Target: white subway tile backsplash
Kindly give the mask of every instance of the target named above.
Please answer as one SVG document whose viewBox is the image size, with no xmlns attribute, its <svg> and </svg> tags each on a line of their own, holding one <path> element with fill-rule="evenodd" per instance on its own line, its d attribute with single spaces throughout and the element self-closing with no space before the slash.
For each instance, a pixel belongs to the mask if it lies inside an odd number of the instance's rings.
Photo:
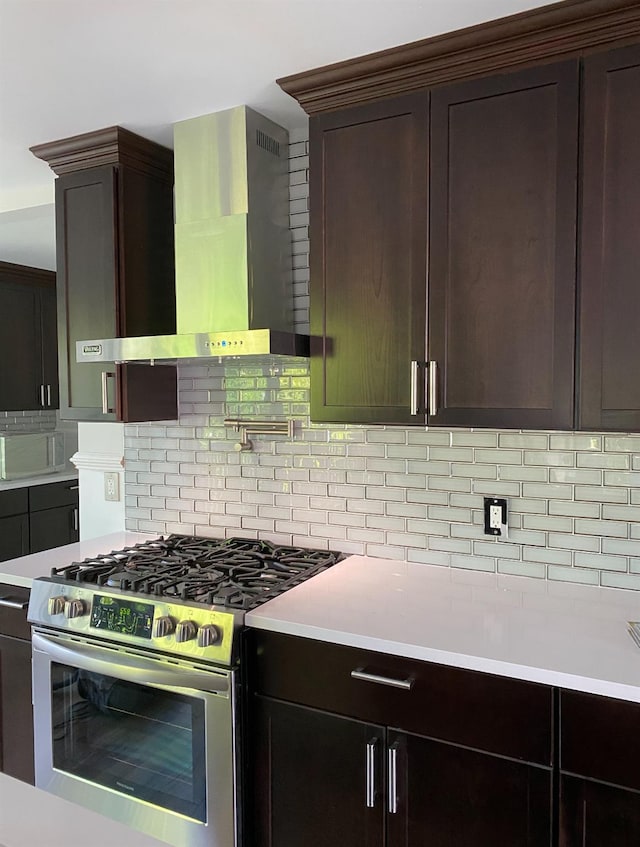
<svg viewBox="0 0 640 847">
<path fill-rule="evenodd" d="M 313 424 L 309 419 L 309 369 L 305 361 L 263 359 L 259 361 L 231 360 L 179 367 L 180 421 L 125 426 L 125 498 L 127 527 L 137 531 L 194 533 L 221 538 L 236 535 L 425 564 L 526 576 L 538 579 L 640 589 L 640 434 L 572 433 Z M 305 130 L 290 134 L 290 218 L 292 227 L 294 316 L 298 331 L 309 332 L 308 144 Z M 295 438 L 255 435 L 253 452 L 239 455 L 233 448 L 238 435 L 225 430 L 223 418 L 239 415 L 296 420 Z M 485 496 L 507 496 L 510 515 L 509 538 L 495 541 L 483 534 L 483 500 Z M 25 427 L 29 418 L 0 412 L 0 428 Z M 34 425 L 53 428 L 56 418 L 42 413 Z"/>
</svg>

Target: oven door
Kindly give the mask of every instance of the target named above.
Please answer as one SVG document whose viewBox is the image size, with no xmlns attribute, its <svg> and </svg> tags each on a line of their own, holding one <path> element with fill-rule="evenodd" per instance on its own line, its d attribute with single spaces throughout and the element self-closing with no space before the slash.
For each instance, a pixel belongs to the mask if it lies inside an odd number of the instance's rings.
<svg viewBox="0 0 640 847">
<path fill-rule="evenodd" d="M 235 759 L 234 673 L 187 662 L 153 657 L 146 653 L 94 643 L 56 633 L 34 630 L 32 643 L 36 786 L 123 822 L 171 844 L 198 847 L 228 847 L 237 843 Z"/>
</svg>

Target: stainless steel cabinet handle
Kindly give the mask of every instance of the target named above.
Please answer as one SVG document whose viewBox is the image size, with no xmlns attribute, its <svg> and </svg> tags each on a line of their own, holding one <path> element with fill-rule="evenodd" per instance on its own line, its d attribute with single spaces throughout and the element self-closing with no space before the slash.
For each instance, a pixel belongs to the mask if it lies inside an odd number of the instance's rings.
<svg viewBox="0 0 640 847">
<path fill-rule="evenodd" d="M 437 362 L 432 360 L 428 364 L 428 383 L 429 405 L 428 412 L 430 416 L 435 416 L 438 411 L 437 373 Z"/>
<path fill-rule="evenodd" d="M 7 597 L 0 597 L 0 607 L 8 608 L 12 609 L 23 610 L 27 608 L 29 601 L 27 600 L 23 601 L 17 600 L 13 600 Z"/>
<path fill-rule="evenodd" d="M 75 485 L 73 485 L 67 486 L 67 490 L 71 491 L 75 491 L 79 490 L 79 485 L 77 484 Z"/>
<path fill-rule="evenodd" d="M 410 677 L 403 680 L 395 679 L 375 674 L 368 673 L 361 668 L 358 668 L 351 671 L 350 676 L 354 679 L 364 681 L 371 682 L 405 690 L 411 690 L 415 679 Z"/>
<path fill-rule="evenodd" d="M 417 360 L 411 360 L 410 397 L 410 415 L 418 415 L 418 378 L 419 364 Z"/>
<path fill-rule="evenodd" d="M 374 808 L 375 804 L 375 756 L 378 739 L 374 738 L 367 743 L 366 748 L 366 804 L 367 808 Z"/>
<path fill-rule="evenodd" d="M 388 748 L 388 812 L 391 814 L 396 814 L 398 810 L 397 781 L 397 754 L 398 744 L 397 742 Z"/>
<path fill-rule="evenodd" d="M 47 407 L 51 407 L 52 403 L 51 402 L 51 385 L 47 384 L 46 388 L 47 398 Z"/>
<path fill-rule="evenodd" d="M 73 529 L 76 533 L 77 532 L 79 528 L 79 511 L 77 507 L 76 506 L 73 510 Z"/>
<path fill-rule="evenodd" d="M 102 371 L 101 376 L 102 402 L 102 410 L 103 414 L 107 414 L 115 412 L 115 409 L 109 407 L 108 398 L 108 378 L 115 378 L 115 372 Z"/>
<path fill-rule="evenodd" d="M 45 407 L 45 388 L 44 384 L 40 384 L 40 402 L 42 407 Z"/>
</svg>

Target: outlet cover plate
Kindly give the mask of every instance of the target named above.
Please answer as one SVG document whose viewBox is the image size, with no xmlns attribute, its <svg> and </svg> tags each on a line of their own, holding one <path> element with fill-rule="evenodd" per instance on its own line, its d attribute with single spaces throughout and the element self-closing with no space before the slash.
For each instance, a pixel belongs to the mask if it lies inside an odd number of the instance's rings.
<svg viewBox="0 0 640 847">
<path fill-rule="evenodd" d="M 104 472 L 104 497 L 105 501 L 110 501 L 117 502 L 120 500 L 119 481 L 119 472 Z"/>
<path fill-rule="evenodd" d="M 484 497 L 484 533 L 490 535 L 498 537 L 502 535 L 502 527 L 507 527 L 507 503 L 506 498 Z M 492 520 L 492 513 L 495 514 L 495 509 L 499 510 L 500 518 L 499 526 L 495 526 L 495 521 Z"/>
</svg>

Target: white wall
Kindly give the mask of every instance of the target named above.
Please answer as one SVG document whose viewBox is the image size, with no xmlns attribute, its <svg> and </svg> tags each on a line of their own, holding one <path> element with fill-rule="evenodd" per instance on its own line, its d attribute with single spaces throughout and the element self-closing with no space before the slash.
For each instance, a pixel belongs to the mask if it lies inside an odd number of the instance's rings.
<svg viewBox="0 0 640 847">
<path fill-rule="evenodd" d="M 86 423 L 78 423 L 78 452 L 70 459 L 79 471 L 80 511 L 80 541 L 123 530 L 125 525 L 124 490 L 124 425 L 116 423 Z M 104 495 L 104 472 L 114 472 L 118 474 L 120 499 L 116 502 L 106 501 Z"/>
</svg>

